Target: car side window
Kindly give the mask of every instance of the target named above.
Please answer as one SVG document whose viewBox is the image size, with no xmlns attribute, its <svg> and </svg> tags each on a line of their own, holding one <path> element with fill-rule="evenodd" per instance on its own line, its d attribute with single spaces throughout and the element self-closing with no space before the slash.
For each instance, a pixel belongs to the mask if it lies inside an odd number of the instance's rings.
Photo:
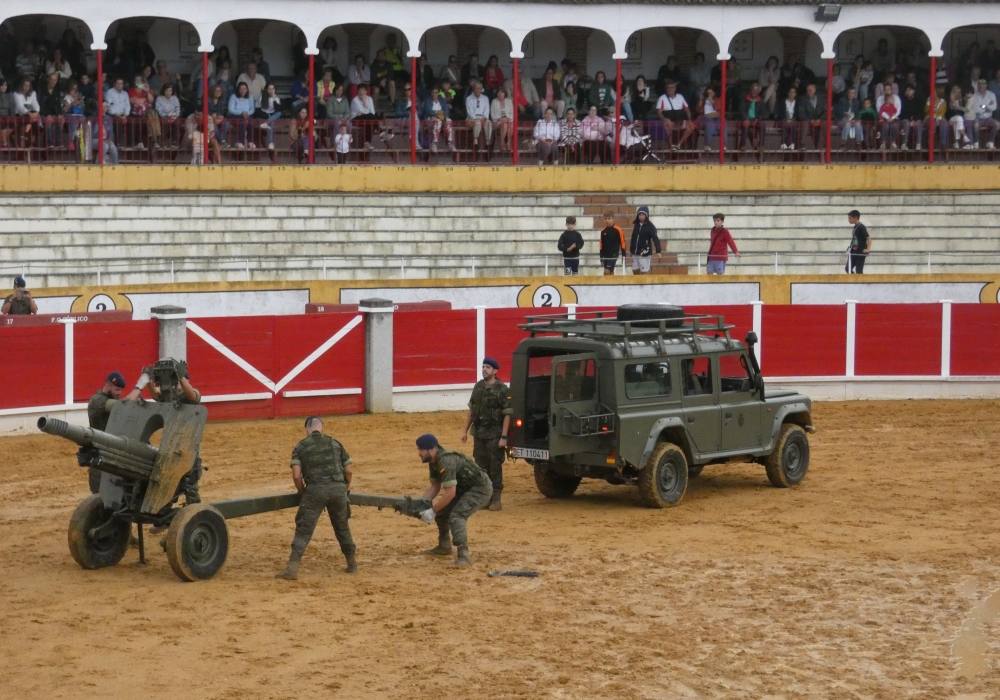
<svg viewBox="0 0 1000 700">
<path fill-rule="evenodd" d="M 670 371 L 670 365 L 668 361 L 640 363 L 627 365 L 624 371 L 626 396 L 631 399 L 653 397 L 670 395 L 672 390 Z"/>
<path fill-rule="evenodd" d="M 727 353 L 719 357 L 720 386 L 721 392 L 746 392 L 751 391 L 753 384 L 753 375 L 746 357 L 743 353 Z"/>
<path fill-rule="evenodd" d="M 685 358 L 681 364 L 684 396 L 692 396 L 712 394 L 713 390 L 711 372 L 711 362 L 709 357 Z"/>
<path fill-rule="evenodd" d="M 596 391 L 596 365 L 593 359 L 583 359 L 557 363 L 554 378 L 554 400 L 559 403 L 590 400 L 594 398 Z"/>
</svg>

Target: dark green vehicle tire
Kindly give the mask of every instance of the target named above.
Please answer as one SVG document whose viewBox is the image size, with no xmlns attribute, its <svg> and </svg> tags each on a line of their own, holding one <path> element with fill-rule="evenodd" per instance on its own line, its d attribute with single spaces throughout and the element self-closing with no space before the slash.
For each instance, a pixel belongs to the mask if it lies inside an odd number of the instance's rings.
<svg viewBox="0 0 1000 700">
<path fill-rule="evenodd" d="M 642 505 L 653 508 L 663 508 L 676 506 L 682 500 L 687 488 L 689 473 L 687 459 L 682 449 L 673 443 L 663 442 L 656 447 L 644 468 L 639 472 L 638 485 Z"/>
<path fill-rule="evenodd" d="M 797 485 L 803 480 L 807 472 L 809 465 L 810 448 L 807 436 L 803 428 L 796 424 L 786 423 L 782 427 L 775 445 L 775 449 L 767 458 L 765 463 L 767 476 L 771 484 L 776 487 L 783 488 Z"/>
<path fill-rule="evenodd" d="M 534 479 L 539 492 L 548 498 L 559 499 L 569 498 L 574 494 L 581 481 L 580 477 L 561 475 L 545 465 L 535 464 L 534 469 Z"/>
<path fill-rule="evenodd" d="M 172 519 L 165 540 L 165 548 L 170 566 L 179 579 L 186 581 L 205 580 L 213 577 L 224 565 L 228 552 L 228 533 L 224 516 L 213 506 L 201 503 L 183 507 Z"/>
<path fill-rule="evenodd" d="M 689 479 L 696 478 L 701 474 L 704 468 L 704 465 L 692 465 L 688 467 L 688 475 Z"/>
<path fill-rule="evenodd" d="M 104 536 L 96 539 L 90 535 L 91 530 L 107 523 L 113 513 L 105 507 L 100 497 L 92 494 L 79 503 L 71 517 L 68 530 L 68 543 L 70 552 L 74 560 L 84 569 L 97 569 L 116 565 L 124 556 L 128 548 L 132 523 L 122 519 L 116 519 L 112 526 Z"/>
</svg>

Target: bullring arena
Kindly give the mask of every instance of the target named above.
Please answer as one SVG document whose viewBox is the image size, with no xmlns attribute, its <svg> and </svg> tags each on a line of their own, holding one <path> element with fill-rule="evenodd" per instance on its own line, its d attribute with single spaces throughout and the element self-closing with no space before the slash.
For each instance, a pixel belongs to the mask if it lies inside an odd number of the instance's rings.
<svg viewBox="0 0 1000 700">
<path fill-rule="evenodd" d="M 11 2 L 0 10 L 0 69 L 15 97 L 0 92 L 0 276 L 18 280 L 0 319 L 0 527 L 0 639 L 5 694 L 14 697 L 190 697 L 800 698 L 996 697 L 1000 686 L 1000 224 L 999 4 L 991 2 L 528 2 L 318 1 L 131 4 L 127 12 L 84 0 L 75 4 Z M 428 483 L 414 440 L 425 432 L 471 458 L 473 442 L 459 443 L 470 395 L 488 356 L 519 398 L 515 354 L 533 320 L 555 313 L 573 325 L 636 303 L 681 306 L 689 317 L 725 319 L 733 339 L 754 344 L 737 390 L 718 357 L 699 397 L 676 384 L 645 406 L 703 422 L 685 433 L 651 430 L 650 443 L 707 439 L 709 461 L 674 507 L 652 508 L 634 473 L 655 466 L 609 451 L 620 485 L 586 477 L 571 498 L 546 498 L 524 458 L 505 461 L 502 510 L 479 510 L 468 521 L 472 566 L 422 553 L 435 542 L 435 525 L 355 501 L 350 518 L 359 570 L 349 575 L 327 517 L 321 518 L 296 580 L 279 580 L 296 526 L 289 458 L 307 416 L 319 416 L 353 456 L 352 496 L 421 497 Z M 88 423 L 87 402 L 117 370 L 127 392 L 159 358 L 185 359 L 201 405 L 127 401 L 113 409 L 107 431 L 120 439 L 135 427 L 115 420 L 129 405 L 174 416 L 128 445 L 84 453 L 102 483 L 92 496 L 74 445 L 38 428 Z M 798 486 L 774 488 L 763 465 L 729 451 L 748 431 L 725 412 L 738 392 L 743 411 L 798 393 L 810 398 L 807 475 Z M 630 248 L 638 208 L 647 207 L 662 247 L 646 274 L 631 274 L 643 251 L 614 252 L 610 275 L 598 242 L 610 218 Z M 624 440 L 622 398 L 602 366 L 591 409 L 613 440 Z M 721 276 L 706 274 L 720 251 L 708 245 L 716 211 L 736 240 Z M 872 237 L 862 274 L 847 274 L 854 227 L 853 209 Z M 200 453 L 202 507 L 169 496 Z M 584 242 L 576 275 L 555 244 L 572 216 Z M 221 559 L 210 528 L 180 530 L 212 503 L 229 541 Z M 100 550 L 111 527 L 123 547 L 107 566 L 85 567 L 79 552 Z M 513 413 L 511 447 L 525 447 L 528 430 Z M 185 427 L 207 410 L 200 446 Z M 82 526 L 76 515 L 89 502 L 102 519 Z M 200 546 L 219 568 L 197 569 Z M 584 435 L 555 421 L 550 435 Z M 770 426 L 754 449 L 772 448 Z"/>
</svg>

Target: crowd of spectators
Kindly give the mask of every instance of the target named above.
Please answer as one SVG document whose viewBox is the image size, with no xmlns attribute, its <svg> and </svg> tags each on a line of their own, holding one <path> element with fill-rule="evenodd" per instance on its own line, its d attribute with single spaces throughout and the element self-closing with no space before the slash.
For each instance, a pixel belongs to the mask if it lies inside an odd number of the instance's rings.
<svg viewBox="0 0 1000 700">
<path fill-rule="evenodd" d="M 420 57 L 414 77 L 396 35 L 390 32 L 370 63 L 359 53 L 346 65 L 338 65 L 336 40 L 326 37 L 317 58 L 315 82 L 310 86 L 304 62 L 295 57 L 297 74 L 290 85 L 275 83 L 262 50 L 254 49 L 245 65 L 236 65 L 226 45 L 209 55 L 205 96 L 200 57 L 186 76 L 169 70 L 166 61 L 157 58 L 143 31 L 117 33 L 104 57 L 105 85 L 98 86 L 87 68 L 87 52 L 70 28 L 58 42 L 25 40 L 7 42 L 0 56 L 0 148 L 15 146 L 31 151 L 62 149 L 76 151 L 81 161 L 95 158 L 99 128 L 104 129 L 105 159 L 117 163 L 119 149 L 149 153 L 190 148 L 192 162 L 221 161 L 225 151 L 291 152 L 301 162 L 310 156 L 308 96 L 315 95 L 315 146 L 341 162 L 408 139 L 411 105 L 418 113 L 417 148 L 430 154 L 461 149 L 485 155 L 510 153 L 517 138 L 523 152 L 533 152 L 539 162 L 609 162 L 614 146 L 616 103 L 620 114 L 619 144 L 627 162 L 656 157 L 655 152 L 712 150 L 718 147 L 724 89 L 730 148 L 791 151 L 824 148 L 828 86 L 798 57 L 770 57 L 759 71 L 748 71 L 731 61 L 724 86 L 719 64 L 710 65 L 700 52 L 684 65 L 671 55 L 654 75 L 626 76 L 621 96 L 603 70 L 591 76 L 568 59 L 550 63 L 539 77 L 523 73 L 516 91 L 509 71 L 496 56 L 449 56 L 446 64 L 435 68 Z M 994 149 L 998 127 L 997 95 L 1000 90 L 1000 52 L 993 41 L 969 46 L 954 62 L 941 61 L 931 96 L 925 48 L 913 47 L 893 53 L 883 38 L 870 55 L 839 63 L 831 84 L 835 138 L 842 148 L 905 150 L 923 148 L 933 128 L 940 148 Z M 209 154 L 204 154 L 201 111 L 207 101 Z M 100 127 L 95 119 L 100 98 L 107 118 Z M 515 113 L 524 129 L 514 134 Z"/>
</svg>

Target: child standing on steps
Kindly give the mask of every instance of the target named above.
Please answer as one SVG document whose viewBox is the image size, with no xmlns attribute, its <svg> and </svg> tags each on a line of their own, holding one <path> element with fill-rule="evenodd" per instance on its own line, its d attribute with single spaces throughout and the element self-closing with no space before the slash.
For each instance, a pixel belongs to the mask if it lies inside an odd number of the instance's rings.
<svg viewBox="0 0 1000 700">
<path fill-rule="evenodd" d="M 623 256 L 626 249 L 623 230 L 614 223 L 614 212 L 608 209 L 604 214 L 604 227 L 600 233 L 600 249 L 599 254 L 604 276 L 613 276 L 619 257 Z"/>
<path fill-rule="evenodd" d="M 584 244 L 582 236 L 575 228 L 576 222 L 575 216 L 566 216 L 566 230 L 561 234 L 557 243 L 557 249 L 563 253 L 564 263 L 564 270 L 566 275 L 574 275 L 578 274 L 579 266 L 579 258 L 580 250 Z"/>
</svg>

